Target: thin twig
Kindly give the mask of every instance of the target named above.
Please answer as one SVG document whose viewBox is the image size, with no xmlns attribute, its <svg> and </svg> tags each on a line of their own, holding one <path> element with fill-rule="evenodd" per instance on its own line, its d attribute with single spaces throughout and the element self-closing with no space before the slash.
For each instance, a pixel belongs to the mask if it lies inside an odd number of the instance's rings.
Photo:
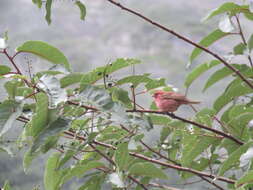
<svg viewBox="0 0 253 190">
<path fill-rule="evenodd" d="M 105 0 L 112 4 L 132 14 L 133 14 L 149 23 L 167 32 L 192 45 L 202 50 L 211 55 L 220 61 L 228 68 L 232 71 L 240 78 L 252 89 L 253 89 L 253 84 L 242 75 L 241 72 L 232 66 L 225 60 L 220 56 L 214 52 L 205 47 L 198 44 L 176 32 L 154 21 L 145 16 L 138 12 L 126 7 L 114 0 Z M 226 34 L 229 35 L 230 35 L 230 33 Z"/>
<path fill-rule="evenodd" d="M 239 17 L 240 16 L 236 15 L 235 16 L 239 30 L 239 35 L 240 35 L 244 45 L 247 46 L 247 43 L 244 35 L 243 32 L 240 22 Z M 253 65 L 252 60 L 250 55 L 248 55 L 248 59 L 252 68 L 253 68 Z"/>
<path fill-rule="evenodd" d="M 240 145 L 243 145 L 244 143 L 238 139 L 229 134 L 227 134 L 223 132 L 218 130 L 204 125 L 200 123 L 183 118 L 176 115 L 172 113 L 164 112 L 149 110 L 127 110 L 127 112 L 133 112 L 148 113 L 152 113 L 157 114 L 166 115 L 174 119 L 180 120 L 181 121 L 185 123 L 191 124 L 198 127 L 212 132 L 218 134 L 235 142 Z"/>
<path fill-rule="evenodd" d="M 141 154 L 133 152 L 130 152 L 129 154 L 134 157 L 139 158 L 146 161 L 163 166 L 181 171 L 183 171 L 210 178 L 233 184 L 235 183 L 235 181 L 226 177 L 218 176 L 211 174 L 203 172 L 189 168 L 180 166 L 162 161 L 150 158 Z M 115 150 L 117 149 L 115 146 L 94 140 L 92 143 L 98 145 Z M 87 141 L 85 138 L 77 135 L 77 136 L 71 132 L 69 131 L 65 131 L 64 134 L 72 136 L 74 136 L 80 140 Z"/>
<path fill-rule="evenodd" d="M 166 115 L 174 119 L 180 120 L 181 121 L 185 123 L 191 124 L 195 126 L 212 132 L 218 134 L 235 142 L 240 145 L 242 145 L 245 143 L 243 142 L 229 134 L 227 134 L 222 131 L 220 131 L 218 130 L 194 121 L 189 120 L 178 116 L 172 113 L 167 112 L 163 112 L 150 110 L 137 110 L 131 109 L 133 110 L 126 110 L 126 112 L 132 112 L 147 113 L 151 113 L 163 115 Z M 80 107 L 84 107 L 84 108 L 96 111 L 98 111 L 98 109 L 93 107 L 83 105 Z M 74 105 L 78 105 L 79 107 L 79 103 L 74 102 L 72 101 L 68 101 L 68 103 Z"/>
</svg>

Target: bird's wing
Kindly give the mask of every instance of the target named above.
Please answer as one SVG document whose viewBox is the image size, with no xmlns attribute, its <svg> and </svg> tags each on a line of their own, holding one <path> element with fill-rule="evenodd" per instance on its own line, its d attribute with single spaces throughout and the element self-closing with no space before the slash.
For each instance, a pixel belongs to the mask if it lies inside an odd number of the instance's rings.
<svg viewBox="0 0 253 190">
<path fill-rule="evenodd" d="M 176 93 L 177 94 L 171 94 L 165 93 L 167 94 L 164 94 L 163 93 L 162 98 L 167 99 L 181 100 L 185 101 L 186 99 L 186 97 L 184 95 Z"/>
</svg>

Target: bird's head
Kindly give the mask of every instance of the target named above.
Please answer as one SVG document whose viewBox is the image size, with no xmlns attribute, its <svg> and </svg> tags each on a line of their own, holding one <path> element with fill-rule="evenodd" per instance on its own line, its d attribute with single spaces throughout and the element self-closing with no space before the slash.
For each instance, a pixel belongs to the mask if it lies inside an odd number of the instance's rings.
<svg viewBox="0 0 253 190">
<path fill-rule="evenodd" d="M 152 96 L 152 97 L 157 98 L 165 93 L 164 91 L 159 90 L 155 92 Z"/>
</svg>

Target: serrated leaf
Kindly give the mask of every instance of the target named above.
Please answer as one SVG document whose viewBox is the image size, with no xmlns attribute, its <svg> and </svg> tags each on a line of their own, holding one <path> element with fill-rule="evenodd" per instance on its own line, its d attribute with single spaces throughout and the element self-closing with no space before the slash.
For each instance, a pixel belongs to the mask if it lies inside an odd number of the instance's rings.
<svg viewBox="0 0 253 190">
<path fill-rule="evenodd" d="M 76 1 L 75 3 L 78 7 L 80 11 L 80 19 L 83 20 L 85 19 L 86 13 L 86 9 L 85 5 L 81 2 L 80 1 Z"/>
<path fill-rule="evenodd" d="M 219 7 L 209 12 L 203 19 L 203 21 L 205 21 L 211 18 L 220 14 L 226 13 L 230 13 L 234 14 L 240 12 L 245 12 L 245 8 L 247 8 L 247 6 L 241 6 L 236 4 L 232 2 L 227 2 L 223 4 Z"/>
<path fill-rule="evenodd" d="M 81 80 L 81 87 L 86 85 L 88 84 L 92 84 L 101 79 L 103 79 L 103 76 L 104 78 L 106 74 L 111 74 L 111 73 L 121 69 L 132 65 L 138 64 L 142 63 L 139 60 L 135 59 L 126 59 L 120 58 L 122 59 L 118 59 L 110 64 L 107 65 L 102 67 L 98 67 L 92 71 L 88 73 L 84 74 Z"/>
<path fill-rule="evenodd" d="M 0 75 L 3 75 L 9 73 L 11 70 L 8 66 L 2 65 L 0 65 Z"/>
<path fill-rule="evenodd" d="M 59 104 L 63 102 L 66 102 L 67 100 L 68 99 L 66 90 L 61 88 L 60 82 L 56 77 L 49 75 L 43 75 L 39 80 L 41 81 L 37 84 L 39 88 L 40 88 L 46 92 L 49 98 L 49 107 L 54 108 L 56 108 L 58 105 Z"/>
<path fill-rule="evenodd" d="M 16 102 L 11 100 L 7 100 L 0 104 L 0 125 L 1 129 L 0 133 L 0 137 L 4 134 L 11 128 L 13 124 L 20 115 L 21 115 L 22 111 L 22 104 Z"/>
<path fill-rule="evenodd" d="M 53 0 L 46 0 L 45 9 L 46 9 L 46 13 L 45 18 L 49 26 L 51 23 L 51 12 L 52 4 Z"/>
<path fill-rule="evenodd" d="M 193 82 L 201 75 L 205 72 L 212 68 L 213 67 L 221 63 L 219 62 L 221 61 L 215 60 L 214 60 L 209 63 L 200 64 L 189 73 L 186 78 L 185 81 L 184 85 L 185 85 L 187 89 L 192 83 Z"/>
<path fill-rule="evenodd" d="M 233 74 L 233 70 L 232 72 L 229 68 L 226 67 L 224 67 L 214 72 L 208 79 L 203 89 L 203 93 L 205 91 L 214 84 L 220 81 L 226 77 L 232 74 Z M 244 71 L 248 69 L 248 67 L 247 66 L 243 64 L 244 65 L 235 64 L 231 64 L 231 66 L 232 66 L 240 71 Z"/>
<path fill-rule="evenodd" d="M 123 143 L 117 146 L 117 150 L 115 152 L 114 159 L 115 157 L 115 162 L 120 171 L 124 170 L 125 168 L 126 170 L 129 163 L 129 161 L 130 157 L 129 159 L 128 143 Z"/>
<path fill-rule="evenodd" d="M 227 33 L 231 32 L 235 29 L 234 24 L 233 24 L 229 15 L 224 15 L 224 16 L 220 18 L 219 25 L 219 29 L 223 32 Z"/>
<path fill-rule="evenodd" d="M 251 171 L 246 171 L 248 172 L 244 174 L 241 178 L 236 181 L 235 186 L 237 187 L 248 184 L 252 184 L 253 174 L 253 170 L 249 170 Z"/>
<path fill-rule="evenodd" d="M 152 164 L 147 162 L 143 163 L 142 162 L 140 163 L 136 163 L 132 165 L 129 169 L 129 173 L 130 175 L 145 176 L 155 178 L 164 179 L 168 179 L 167 175 L 159 168 L 158 168 Z"/>
<path fill-rule="evenodd" d="M 218 30 L 215 30 L 202 39 L 199 43 L 199 45 L 201 45 L 205 47 L 208 47 L 218 40 L 222 38 L 227 35 L 228 35 L 228 34 L 221 31 L 222 30 L 216 29 Z M 199 49 L 200 48 L 195 48 L 192 52 L 190 58 L 190 62 L 191 64 L 194 59 L 195 59 L 201 54 L 203 50 Z"/>
<path fill-rule="evenodd" d="M 16 49 L 18 53 L 19 52 L 22 52 L 31 53 L 40 57 L 54 64 L 62 64 L 66 69 L 70 71 L 71 69 L 67 59 L 62 52 L 61 52 L 56 48 L 44 42 L 40 41 L 27 41 Z M 48 0 L 46 1 L 48 2 L 49 0 Z M 49 1 L 53 1 L 51 0 Z"/>
<path fill-rule="evenodd" d="M 240 163 L 239 160 L 242 154 L 243 154 L 248 150 L 251 145 L 252 147 L 253 142 L 249 142 L 241 146 L 236 150 L 232 153 L 231 154 L 223 163 L 219 170 L 218 175 L 223 176 L 225 172 L 234 166 L 238 165 Z"/>
</svg>

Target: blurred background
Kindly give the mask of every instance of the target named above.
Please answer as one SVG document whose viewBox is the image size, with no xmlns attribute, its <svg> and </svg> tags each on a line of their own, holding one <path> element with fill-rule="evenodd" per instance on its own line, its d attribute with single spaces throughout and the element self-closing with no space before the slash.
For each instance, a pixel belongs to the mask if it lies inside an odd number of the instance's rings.
<svg viewBox="0 0 253 190">
<path fill-rule="evenodd" d="M 103 66 L 109 62 L 122 57 L 141 59 L 144 64 L 136 66 L 135 71 L 136 74 L 150 73 L 152 77 L 157 78 L 163 77 L 167 79 L 167 83 L 177 88 L 183 93 L 185 92 L 184 83 L 185 78 L 190 71 L 198 64 L 212 59 L 204 54 L 188 68 L 187 67 L 189 56 L 193 48 L 189 45 L 171 35 L 160 30 L 138 18 L 127 13 L 107 2 L 106 0 L 84 1 L 87 11 L 87 15 L 85 21 L 79 20 L 79 11 L 77 7 L 73 5 L 73 0 L 54 0 L 52 12 L 52 23 L 49 27 L 44 19 L 45 11 L 37 8 L 32 2 L 32 0 L 0 0 L 0 34 L 7 30 L 9 33 L 9 51 L 13 54 L 16 47 L 28 40 L 41 40 L 51 44 L 60 49 L 66 56 L 73 67 L 73 71 L 83 72 L 87 72 L 99 66 Z M 208 11 L 227 1 L 223 0 L 193 0 L 189 1 L 185 0 L 170 1 L 166 0 L 145 0 L 141 1 L 129 0 L 123 0 L 123 4 L 172 29 L 196 41 L 198 41 L 213 30 L 217 28 L 217 18 L 207 23 L 201 23 L 201 19 L 205 16 Z M 44 158 L 39 158 L 34 161 L 32 168 L 28 175 L 24 174 L 22 166 L 22 158 L 23 152 L 16 151 L 14 157 L 9 156 L 5 153 L 0 153 L 0 187 L 7 178 L 15 190 L 27 190 L 39 185 L 43 190 L 43 170 Z M 201 107 L 212 107 L 212 102 L 222 91 L 227 81 L 223 81 L 218 84 L 203 94 L 202 89 L 205 81 L 210 74 L 209 72 L 196 81 L 189 90 L 188 95 L 190 98 L 202 101 Z M 25 55 L 20 55 L 17 60 L 18 65 L 25 71 L 27 70 L 27 58 L 32 64 L 32 72 L 47 68 L 48 64 L 36 58 Z M 210 47 L 223 55 L 228 54 L 231 47 L 239 42 L 228 38 Z M 175 185 L 182 183 L 178 178 L 172 177 L 174 185 L 183 189 L 203 189 L 204 185 Z M 141 104 L 146 107 L 152 102 L 148 95 L 146 101 L 142 98 L 137 101 Z M 191 110 L 187 107 L 183 107 L 179 109 L 178 114 L 190 114 Z M 123 72 L 128 74 L 132 74 L 132 69 L 130 67 Z M 76 189 L 75 186 L 70 186 L 67 184 L 64 189 Z M 7 60 L 0 56 L 0 62 L 6 64 Z M 170 176 L 175 176 L 177 172 L 172 170 Z M 247 34 L 252 28 L 247 27 L 245 33 Z M 243 27 L 247 25 L 247 21 L 243 20 Z M 1 101 L 4 95 L 1 91 L 0 95 Z M 117 74 L 113 75 L 117 79 Z"/>
</svg>

